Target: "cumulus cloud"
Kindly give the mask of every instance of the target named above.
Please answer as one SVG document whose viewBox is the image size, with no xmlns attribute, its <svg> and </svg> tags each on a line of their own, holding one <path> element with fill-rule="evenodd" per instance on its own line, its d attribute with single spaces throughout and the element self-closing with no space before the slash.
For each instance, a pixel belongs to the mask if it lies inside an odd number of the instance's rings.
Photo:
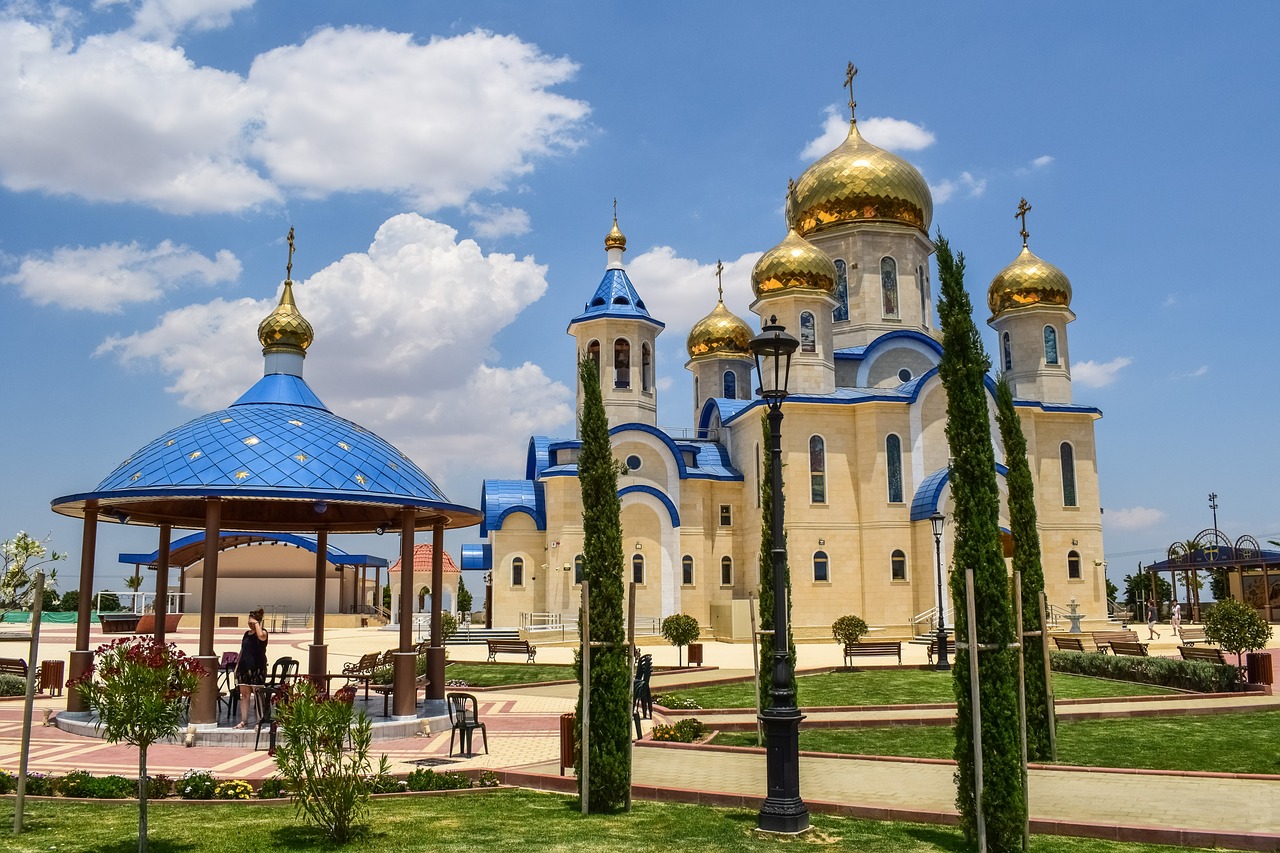
<svg viewBox="0 0 1280 853">
<path fill-rule="evenodd" d="M 1134 530 L 1147 528 L 1155 526 L 1165 518 L 1165 513 L 1160 510 L 1138 506 L 1129 508 L 1113 509 L 1107 511 L 1104 516 L 1104 522 L 1107 527 L 1126 530 Z"/>
<path fill-rule="evenodd" d="M 886 117 L 870 117 L 858 121 L 859 129 L 864 138 L 876 145 L 894 151 L 913 151 L 928 147 L 936 141 L 935 135 L 921 126 L 905 120 Z M 810 160 L 823 156 L 843 142 L 848 134 L 849 122 L 844 113 L 835 106 L 828 106 L 820 135 L 807 143 L 801 154 L 802 159 Z"/>
<path fill-rule="evenodd" d="M 131 0 L 95 0 L 93 6 L 97 9 L 124 5 L 132 10 L 134 19 L 133 31 L 141 35 L 169 39 L 186 30 L 200 31 L 218 29 L 229 25 L 235 12 L 248 8 L 254 4 L 254 0 L 142 0 L 138 3 Z"/>
<path fill-rule="evenodd" d="M 1087 387 L 1098 388 L 1110 385 L 1117 379 L 1120 371 L 1132 363 L 1131 357 L 1119 356 L 1107 362 L 1097 362 L 1089 360 L 1077 362 L 1072 366 L 1072 378 L 1074 382 Z"/>
<path fill-rule="evenodd" d="M 549 89 L 572 78 L 578 67 L 567 58 L 551 57 L 517 38 L 480 31 L 418 43 L 408 34 L 360 28 L 322 28 L 302 43 L 278 48 L 255 57 L 247 76 L 199 65 L 155 33 L 219 26 L 241 5 L 233 0 L 143 0 L 134 30 L 90 36 L 77 43 L 61 25 L 13 18 L 0 21 L 0 178 L 8 189 L 72 195 L 95 201 L 136 202 L 174 213 L 234 211 L 281 200 L 286 192 L 313 199 L 337 192 L 376 191 L 402 196 L 421 213 L 466 203 L 475 192 L 504 190 L 511 180 L 529 172 L 538 158 L 575 150 L 589 107 Z"/>
<path fill-rule="evenodd" d="M 643 298 L 652 316 L 666 324 L 663 339 L 678 339 L 682 347 L 692 325 L 711 311 L 716 304 L 717 294 L 716 263 L 703 263 L 693 259 L 680 257 L 672 247 L 658 246 L 635 257 L 628 264 L 628 274 Z M 755 316 L 746 309 L 753 297 L 750 282 L 751 271 L 762 253 L 747 253 L 736 259 L 725 261 L 723 270 L 724 298 L 727 308 L 751 324 Z"/>
<path fill-rule="evenodd" d="M 531 259 L 496 253 L 485 255 L 473 240 L 458 240 L 455 229 L 415 214 L 401 214 L 382 224 L 367 252 L 349 254 L 294 288 L 299 307 L 316 329 L 316 341 L 308 352 L 307 375 L 315 390 L 332 410 L 382 434 L 434 475 L 454 465 L 492 467 L 495 474 L 519 468 L 528 434 L 550 432 L 573 422 L 572 390 L 548 378 L 538 366 L 527 362 L 515 368 L 493 367 L 492 338 L 546 290 L 546 268 Z M 98 351 L 128 364 L 154 365 L 173 378 L 169 388 L 187 405 L 203 411 L 226 406 L 251 385 L 261 371 L 261 352 L 255 344 L 257 324 L 276 303 L 272 299 L 216 300 L 167 312 L 153 329 L 105 341 Z"/>
<path fill-rule="evenodd" d="M 532 229 L 529 215 L 526 210 L 498 205 L 480 205 L 475 203 L 467 205 L 465 212 L 472 217 L 472 226 L 477 237 L 490 239 L 511 236 L 519 236 L 527 233 Z"/>
<path fill-rule="evenodd" d="M 62 307 L 103 312 L 116 312 L 126 303 L 151 301 L 159 297 L 165 289 L 191 282 L 206 285 L 235 280 L 241 272 L 241 263 L 231 251 L 221 250 L 212 258 L 166 240 L 149 249 L 135 242 L 127 244 L 111 243 L 93 247 L 60 247 L 47 255 L 30 255 L 21 259 L 16 272 L 0 278 L 5 283 L 17 286 L 25 297 L 39 305 L 56 304 Z"/>
<path fill-rule="evenodd" d="M 1031 163 L 1032 167 L 1037 169 L 1046 167 L 1052 163 L 1053 163 L 1055 158 L 1049 155 L 1043 155 L 1032 160 Z"/>
<path fill-rule="evenodd" d="M 964 171 L 956 179 L 945 179 L 937 184 L 930 184 L 930 190 L 935 204 L 945 203 L 959 194 L 968 198 L 975 198 L 984 194 L 987 186 L 987 179 L 974 176 L 971 172 Z"/>
</svg>

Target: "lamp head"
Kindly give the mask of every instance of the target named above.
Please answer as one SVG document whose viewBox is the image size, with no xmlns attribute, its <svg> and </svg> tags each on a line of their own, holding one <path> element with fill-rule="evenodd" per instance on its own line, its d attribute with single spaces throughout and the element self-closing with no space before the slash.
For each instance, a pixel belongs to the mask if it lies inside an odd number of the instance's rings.
<svg viewBox="0 0 1280 853">
<path fill-rule="evenodd" d="M 760 382 L 759 393 L 771 409 L 777 409 L 787 395 L 791 357 L 799 346 L 799 341 L 785 331 L 785 327 L 777 323 L 777 318 L 774 314 L 763 327 L 761 333 L 752 339 L 749 346 L 755 359 L 756 369 Z"/>
<path fill-rule="evenodd" d="M 933 534 L 936 538 L 941 536 L 945 525 L 945 515 L 939 511 L 936 510 L 929 518 L 931 525 Z"/>
</svg>

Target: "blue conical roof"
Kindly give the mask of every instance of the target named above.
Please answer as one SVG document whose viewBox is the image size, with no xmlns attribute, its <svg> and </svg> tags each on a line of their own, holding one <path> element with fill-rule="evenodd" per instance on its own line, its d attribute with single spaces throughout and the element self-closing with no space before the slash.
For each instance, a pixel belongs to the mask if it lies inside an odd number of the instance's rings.
<svg viewBox="0 0 1280 853">
<path fill-rule="evenodd" d="M 577 323 L 606 317 L 644 320 L 662 329 L 666 325 L 652 318 L 624 270 L 620 268 L 611 268 L 606 270 L 600 284 L 582 312 L 570 321 L 570 329 Z"/>
</svg>

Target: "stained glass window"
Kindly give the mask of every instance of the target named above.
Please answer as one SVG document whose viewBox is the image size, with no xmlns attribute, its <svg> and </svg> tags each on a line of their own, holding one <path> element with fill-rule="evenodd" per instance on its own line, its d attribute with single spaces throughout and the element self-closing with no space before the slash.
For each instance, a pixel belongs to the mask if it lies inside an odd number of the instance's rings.
<svg viewBox="0 0 1280 853">
<path fill-rule="evenodd" d="M 894 550 L 891 556 L 891 579 L 894 581 L 906 581 L 906 556 L 904 552 L 900 550 Z"/>
<path fill-rule="evenodd" d="M 574 585 L 580 585 L 583 580 L 583 572 L 584 560 L 583 555 L 580 554 L 575 556 L 574 561 Z"/>
<path fill-rule="evenodd" d="M 886 439 L 887 482 L 888 486 L 888 500 L 892 503 L 903 503 L 903 488 L 901 446 L 900 438 L 894 434 L 889 434 Z"/>
<path fill-rule="evenodd" d="M 511 571 L 511 583 L 513 587 L 519 587 L 523 586 L 523 570 L 524 566 L 523 559 L 519 557 L 512 558 Z"/>
<path fill-rule="evenodd" d="M 736 399 L 736 373 L 732 370 L 726 370 L 723 377 L 723 396 L 728 399 Z"/>
<path fill-rule="evenodd" d="M 881 276 L 883 307 L 883 317 L 888 318 L 899 318 L 899 300 L 896 261 L 891 257 L 884 257 L 881 262 Z"/>
<path fill-rule="evenodd" d="M 806 311 L 800 313 L 800 340 L 801 344 L 800 348 L 802 352 L 816 352 L 816 343 L 815 322 L 814 315 L 810 312 Z"/>
<path fill-rule="evenodd" d="M 1063 505 L 1069 507 L 1077 507 L 1077 501 L 1073 449 L 1070 444 L 1063 442 L 1060 448 L 1060 453 L 1063 493 Z"/>
<path fill-rule="evenodd" d="M 810 438 L 809 447 L 811 486 L 811 503 L 825 503 L 825 444 L 822 437 L 815 435 Z"/>
<path fill-rule="evenodd" d="M 651 391 L 653 387 L 652 366 L 652 355 L 650 345 L 646 342 L 642 344 L 642 390 L 646 392 Z"/>
<path fill-rule="evenodd" d="M 1056 331 L 1053 326 L 1044 326 L 1044 341 L 1045 361 L 1046 365 L 1059 365 L 1059 360 Z"/>
<path fill-rule="evenodd" d="M 644 559 L 642 555 L 637 554 L 632 557 L 633 582 L 639 585 L 643 585 L 645 581 L 644 578 Z"/>
<path fill-rule="evenodd" d="M 834 263 L 836 270 L 836 288 L 834 296 L 838 303 L 833 312 L 833 321 L 849 320 L 848 291 L 847 266 L 845 260 L 837 259 Z"/>
<path fill-rule="evenodd" d="M 813 561 L 814 582 L 829 582 L 829 562 L 828 555 L 823 551 L 819 551 L 814 554 Z"/>
<path fill-rule="evenodd" d="M 615 388 L 630 388 L 630 344 L 626 339 L 620 338 L 615 341 L 615 354 L 614 358 L 615 374 Z"/>
<path fill-rule="evenodd" d="M 1012 370 L 1011 342 L 1009 333 L 1005 332 L 1002 336 L 1002 340 L 1003 362 L 1005 370 Z"/>
</svg>

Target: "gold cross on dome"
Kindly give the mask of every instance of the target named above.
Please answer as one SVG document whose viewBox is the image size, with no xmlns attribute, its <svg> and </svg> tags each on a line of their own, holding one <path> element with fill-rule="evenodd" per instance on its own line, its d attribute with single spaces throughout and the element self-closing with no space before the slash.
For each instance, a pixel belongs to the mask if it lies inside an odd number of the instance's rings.
<svg viewBox="0 0 1280 853">
<path fill-rule="evenodd" d="M 292 225 L 287 237 L 288 249 L 288 258 L 287 265 L 286 280 L 291 280 L 292 259 L 295 249 L 294 229 Z"/>
<path fill-rule="evenodd" d="M 718 289 L 719 301 L 723 301 L 723 288 L 722 275 L 724 266 L 721 260 L 717 260 L 717 264 L 716 273 L 718 285 Z"/>
<path fill-rule="evenodd" d="M 1024 249 L 1026 248 L 1029 233 L 1026 229 L 1026 214 L 1031 211 L 1032 207 L 1023 196 L 1020 200 L 1017 212 L 1015 218 L 1021 218 L 1021 227 L 1020 236 L 1022 237 Z"/>
<path fill-rule="evenodd" d="M 849 90 L 849 105 L 851 113 L 851 121 L 856 121 L 856 102 L 853 95 L 853 81 L 858 72 L 857 67 L 850 61 L 847 67 L 846 76 L 844 84 Z"/>
</svg>

